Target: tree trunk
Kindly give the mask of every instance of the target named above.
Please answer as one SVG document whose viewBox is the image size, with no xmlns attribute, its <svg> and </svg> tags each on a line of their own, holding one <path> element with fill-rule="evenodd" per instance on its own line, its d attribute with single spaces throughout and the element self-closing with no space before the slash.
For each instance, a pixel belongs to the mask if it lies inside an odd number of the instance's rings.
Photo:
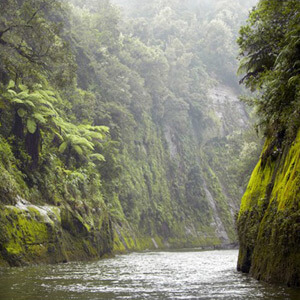
<svg viewBox="0 0 300 300">
<path fill-rule="evenodd" d="M 22 119 L 18 114 L 16 109 L 15 114 L 15 120 L 14 125 L 12 131 L 12 132 L 17 138 L 22 139 L 24 138 L 24 127 Z"/>
<path fill-rule="evenodd" d="M 26 149 L 27 153 L 31 156 L 32 161 L 31 168 L 33 169 L 37 168 L 39 159 L 40 148 L 41 136 L 39 126 L 38 128 L 38 124 L 37 127 L 36 131 L 32 134 L 28 132 L 26 135 L 26 141 L 25 139 Z"/>
</svg>

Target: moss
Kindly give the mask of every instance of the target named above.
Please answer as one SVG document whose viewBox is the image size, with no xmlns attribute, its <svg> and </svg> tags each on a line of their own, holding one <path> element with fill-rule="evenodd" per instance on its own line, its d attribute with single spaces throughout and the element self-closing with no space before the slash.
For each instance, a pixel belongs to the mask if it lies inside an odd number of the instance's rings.
<svg viewBox="0 0 300 300">
<path fill-rule="evenodd" d="M 114 235 L 113 252 L 116 253 L 126 253 L 124 252 L 128 251 L 128 247 L 125 241 L 124 240 L 122 241 L 119 234 L 114 229 Z"/>
<path fill-rule="evenodd" d="M 282 167 L 282 171 L 278 173 L 274 185 L 271 201 L 278 201 L 278 210 L 284 210 L 292 207 L 299 208 L 300 203 L 299 199 L 300 191 L 300 130 L 297 137 L 291 146 L 285 159 Z"/>
<path fill-rule="evenodd" d="M 42 257 L 46 258 L 48 254 L 47 249 L 47 244 L 55 244 L 57 233 L 53 223 L 47 223 L 43 221 L 43 217 L 38 210 L 31 207 L 30 209 L 19 209 L 21 208 L 7 206 L 0 212 L 1 234 L 2 256 L 11 264 L 19 264 L 25 262 L 26 260 L 33 261 Z"/>
<path fill-rule="evenodd" d="M 84 259 L 99 258 L 106 254 L 112 253 L 112 235 L 111 222 L 107 213 L 104 210 L 101 215 L 98 212 L 86 214 L 82 216 L 77 212 L 68 207 L 63 207 L 35 206 L 28 203 L 20 207 L 14 206 L 3 206 L 0 212 L 0 242 L 1 246 L 0 257 L 0 261 L 6 261 L 11 265 L 20 265 L 32 262 L 36 263 L 41 262 L 59 262 L 69 260 L 77 260 Z"/>
<path fill-rule="evenodd" d="M 24 176 L 18 169 L 16 165 L 18 161 L 14 156 L 11 147 L 7 141 L 0 135 L 0 192 L 1 198 L 0 203 L 11 204 L 15 204 L 15 199 L 17 195 L 24 196 L 28 195 L 28 188 L 24 181 Z"/>
<path fill-rule="evenodd" d="M 269 159 L 266 164 L 262 164 L 262 158 L 261 158 L 253 171 L 248 185 L 245 193 L 242 198 L 241 202 L 240 211 L 239 213 L 241 214 L 246 211 L 250 210 L 254 207 L 264 205 L 269 184 L 272 184 L 272 178 L 275 166 L 275 163 Z M 268 147 L 269 141 L 267 141 L 264 146 L 263 153 L 265 152 L 267 147 Z"/>
<path fill-rule="evenodd" d="M 238 219 L 238 228 L 240 244 L 240 248 L 238 264 L 238 269 L 245 272 L 249 272 L 256 278 L 271 282 L 282 283 L 293 286 L 300 286 L 300 210 L 300 130 L 298 135 L 293 143 L 284 147 L 280 156 L 275 159 L 271 155 L 267 156 L 264 154 L 259 162 L 253 173 L 247 190 L 243 198 L 241 208 Z M 267 141 L 264 153 L 268 150 L 271 154 L 270 148 L 271 142 Z"/>
</svg>

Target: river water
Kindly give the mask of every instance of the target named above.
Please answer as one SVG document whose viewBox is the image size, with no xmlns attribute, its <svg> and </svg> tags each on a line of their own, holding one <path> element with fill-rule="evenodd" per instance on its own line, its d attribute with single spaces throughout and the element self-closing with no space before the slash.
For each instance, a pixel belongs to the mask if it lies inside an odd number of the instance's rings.
<svg viewBox="0 0 300 300">
<path fill-rule="evenodd" d="M 106 259 L 94 262 L 84 262 L 16 268 L 10 268 L 0 269 L 0 300 L 70 300 L 131 299 L 224 299 L 230 300 L 235 299 L 251 300 L 264 299 L 274 300 L 278 299 L 293 300 L 300 300 L 300 290 L 264 284 L 236 271 L 237 250 L 203 251 L 184 251 L 154 252 L 135 253 L 117 256 L 111 259 Z"/>
</svg>

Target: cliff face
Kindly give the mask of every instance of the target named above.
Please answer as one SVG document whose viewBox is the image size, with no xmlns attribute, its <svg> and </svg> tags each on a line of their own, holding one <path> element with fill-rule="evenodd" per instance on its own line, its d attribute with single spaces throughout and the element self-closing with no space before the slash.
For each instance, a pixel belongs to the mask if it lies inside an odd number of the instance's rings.
<svg viewBox="0 0 300 300">
<path fill-rule="evenodd" d="M 262 156 L 253 173 L 246 192 L 243 197 L 240 212 L 238 218 L 238 232 L 240 243 L 240 248 L 238 264 L 238 269 L 244 272 L 249 272 L 258 279 L 271 282 L 278 282 L 293 286 L 300 286 L 300 280 L 300 176 L 299 172 L 300 168 L 300 131 L 292 144 L 288 146 L 281 146 L 280 143 L 268 140 L 264 148 Z"/>
<path fill-rule="evenodd" d="M 248 131 L 249 118 L 243 104 L 239 103 L 236 95 L 235 58 L 234 39 L 240 23 L 246 16 L 248 5 L 239 4 L 230 7 L 233 16 L 227 19 L 228 5 L 223 1 L 218 0 L 219 5 L 199 6 L 201 1 L 192 5 L 178 1 L 135 1 L 131 8 L 137 13 L 135 17 L 120 19 L 119 10 L 108 1 L 75 1 L 67 8 L 53 6 L 53 14 L 66 20 L 66 27 L 59 38 L 70 45 L 60 55 L 64 64 L 57 63 L 56 56 L 52 57 L 55 73 L 40 69 L 42 75 L 32 79 L 27 76 L 36 65 L 24 65 L 16 44 L 16 58 L 7 54 L 5 70 L 0 71 L 0 227 L 0 261 L 15 265 L 34 262 L 52 262 L 100 257 L 113 252 L 171 247 L 215 247 L 237 242 L 233 218 L 238 208 L 244 185 L 242 178 L 248 178 L 252 158 L 256 157 L 257 141 Z M 18 18 L 28 12 L 14 15 L 15 11 L 30 8 L 13 1 L 4 15 L 10 23 L 12 14 L 16 24 L 25 23 Z M 27 33 L 29 45 L 49 42 Z M 11 68 L 17 62 L 25 75 L 16 82 L 19 75 Z M 62 83 L 59 75 L 64 65 L 71 67 Z M 17 39 L 14 32 L 8 31 L 11 40 L 23 40 L 23 30 Z M 45 21 L 52 25 L 54 18 L 45 11 Z M 6 43 L 3 53 L 10 54 L 10 43 Z M 45 77 L 46 83 L 38 84 Z"/>
<path fill-rule="evenodd" d="M 112 226 L 108 216 L 107 212 L 93 209 L 86 206 L 78 207 L 71 207 L 69 206 L 59 207 L 47 205 L 34 205 L 18 196 L 16 205 L 1 206 L 0 219 L 0 265 L 6 265 L 17 266 L 27 264 L 42 263 L 55 263 L 73 260 L 82 260 L 94 258 L 99 258 L 105 254 L 111 253 L 113 244 Z"/>
<path fill-rule="evenodd" d="M 236 178 L 232 178 L 233 166 L 242 159 L 239 155 L 243 147 L 238 141 L 241 135 L 241 128 L 247 129 L 248 117 L 243 106 L 229 88 L 224 86 L 217 86 L 209 91 L 203 100 L 210 103 L 205 110 L 199 111 L 185 103 L 172 104 L 158 123 L 146 111 L 144 119 L 135 119 L 135 129 L 124 127 L 122 134 L 127 137 L 120 155 L 123 171 L 117 182 L 110 187 L 105 182 L 102 191 L 105 202 L 88 198 L 60 199 L 55 203 L 48 203 L 25 200 L 18 196 L 22 187 L 17 181 L 11 180 L 3 181 L 1 210 L 0 215 L 0 260 L 2 264 L 19 265 L 28 263 L 45 262 L 49 263 L 73 260 L 97 258 L 115 252 L 172 247 L 190 247 L 197 246 L 210 247 L 236 243 L 236 236 L 234 231 L 233 216 L 237 209 L 241 191 Z M 236 117 L 232 121 L 232 111 Z M 229 160 L 227 153 L 231 154 Z"/>
<path fill-rule="evenodd" d="M 236 243 L 236 236 L 233 223 L 234 215 L 237 212 L 242 191 L 238 176 L 234 177 L 235 170 L 240 164 L 243 145 L 239 140 L 249 124 L 249 119 L 244 107 L 231 89 L 225 86 L 219 85 L 209 90 L 206 96 L 197 101 L 207 102 L 206 108 L 199 111 L 184 99 L 180 102 L 164 102 L 164 113 L 159 121 L 147 118 L 136 127 L 134 136 L 130 136 L 133 130 L 125 131 L 121 134 L 129 140 L 124 146 L 122 157 L 124 168 L 119 187 L 121 193 L 108 202 L 113 203 L 115 211 L 122 212 L 114 215 L 116 234 L 122 242 L 122 247 L 131 249 L 140 248 L 139 241 L 148 241 L 146 248 L 161 247 L 188 247 L 199 246 L 210 247 Z M 130 238 L 128 244 L 122 236 L 124 229 Z"/>
</svg>

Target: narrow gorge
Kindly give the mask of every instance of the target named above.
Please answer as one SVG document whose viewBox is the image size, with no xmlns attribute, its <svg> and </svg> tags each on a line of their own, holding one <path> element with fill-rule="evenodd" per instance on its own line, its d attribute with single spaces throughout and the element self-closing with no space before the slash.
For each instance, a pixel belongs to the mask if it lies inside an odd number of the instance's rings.
<svg viewBox="0 0 300 300">
<path fill-rule="evenodd" d="M 95 258 L 128 251 L 160 248 L 199 247 L 208 248 L 236 246 L 237 242 L 234 221 L 245 186 L 259 155 L 260 143 L 251 126 L 250 110 L 237 99 L 241 91 L 235 78 L 237 48 L 234 41 L 240 24 L 245 21 L 251 1 L 233 6 L 226 2 L 215 1 L 215 5 L 202 1 L 156 1 L 152 3 L 131 1 L 125 10 L 122 1 L 59 1 L 47 2 L 26 0 L 19 3 L 8 1 L 1 3 L 0 53 L 3 63 L 0 68 L 1 90 L 1 126 L 0 165 L 1 169 L 0 260 L 2 265 L 20 265 L 41 262 L 60 262 Z"/>
<path fill-rule="evenodd" d="M 106 263 L 98 259 L 135 251 L 177 249 L 178 253 L 166 260 L 171 264 L 181 255 L 178 249 L 189 248 L 207 251 L 198 257 L 224 260 L 224 266 L 214 267 L 224 275 L 229 265 L 231 279 L 225 285 L 231 290 L 233 279 L 239 283 L 239 291 L 251 286 L 244 295 L 267 295 L 264 299 L 275 299 L 272 287 L 266 293 L 263 285 L 231 269 L 238 250 L 212 251 L 207 250 L 239 248 L 238 270 L 263 281 L 295 287 L 300 287 L 300 177 L 299 173 L 300 83 L 300 0 L 271 1 L 267 0 L 153 0 L 1 0 L 0 5 L 0 272 L 12 275 L 10 267 L 73 262 L 82 271 L 86 265 L 78 261 L 96 261 L 103 267 Z M 153 254 L 135 254 L 138 269 L 143 257 L 151 262 Z M 190 259 L 185 271 L 194 270 L 193 261 L 197 253 L 187 255 Z M 293 295 L 288 300 L 293 300 L 294 290 L 284 289 L 280 295 Z M 163 274 L 168 274 L 169 266 L 162 266 Z M 213 282 L 219 287 L 220 277 Z M 172 292 L 164 294 L 174 299 Z M 1 286 L 7 285 L 2 277 Z M 120 263 L 132 261 L 119 259 Z"/>
</svg>

